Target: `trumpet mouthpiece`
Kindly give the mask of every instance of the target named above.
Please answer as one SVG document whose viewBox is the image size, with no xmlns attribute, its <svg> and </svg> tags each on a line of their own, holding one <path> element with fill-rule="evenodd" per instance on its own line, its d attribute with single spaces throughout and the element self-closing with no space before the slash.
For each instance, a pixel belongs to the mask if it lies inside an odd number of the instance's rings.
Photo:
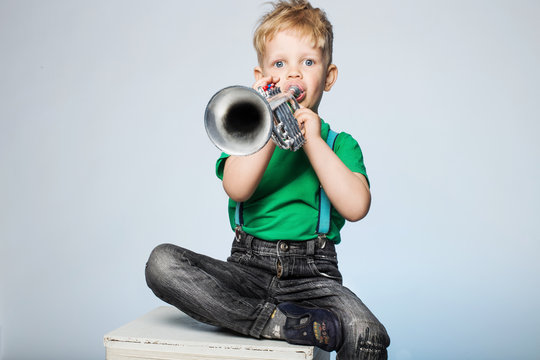
<svg viewBox="0 0 540 360">
<path fill-rule="evenodd" d="M 289 89 L 289 90 L 297 100 L 300 96 L 301 96 L 303 92 L 301 88 L 295 85 L 292 85 Z"/>
</svg>

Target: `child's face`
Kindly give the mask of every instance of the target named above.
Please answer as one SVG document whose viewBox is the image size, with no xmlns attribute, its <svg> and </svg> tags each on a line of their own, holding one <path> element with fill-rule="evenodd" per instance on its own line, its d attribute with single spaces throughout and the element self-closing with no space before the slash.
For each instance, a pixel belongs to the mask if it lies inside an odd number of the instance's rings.
<svg viewBox="0 0 540 360">
<path fill-rule="evenodd" d="M 332 64 L 328 65 L 321 48 L 313 45 L 310 38 L 292 30 L 285 30 L 277 33 L 271 40 L 266 42 L 266 48 L 261 64 L 255 68 L 255 76 L 257 80 L 270 76 L 280 79 L 276 85 L 285 91 L 293 84 L 299 87 L 305 92 L 297 101 L 304 107 L 308 108 L 317 113 L 323 91 L 329 91 L 337 78 L 337 67 Z"/>
</svg>

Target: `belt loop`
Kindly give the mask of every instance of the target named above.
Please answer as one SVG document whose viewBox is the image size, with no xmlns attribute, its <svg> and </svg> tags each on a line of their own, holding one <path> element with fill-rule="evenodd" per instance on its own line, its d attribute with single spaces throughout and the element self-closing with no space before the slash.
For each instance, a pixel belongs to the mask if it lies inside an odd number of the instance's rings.
<svg viewBox="0 0 540 360">
<path fill-rule="evenodd" d="M 251 254 L 252 252 L 252 243 L 254 238 L 253 236 L 246 233 L 244 233 L 245 235 L 245 245 L 248 253 Z"/>
<path fill-rule="evenodd" d="M 313 257 L 315 253 L 315 240 L 309 240 L 307 241 L 306 242 L 306 255 L 309 257 Z"/>
</svg>

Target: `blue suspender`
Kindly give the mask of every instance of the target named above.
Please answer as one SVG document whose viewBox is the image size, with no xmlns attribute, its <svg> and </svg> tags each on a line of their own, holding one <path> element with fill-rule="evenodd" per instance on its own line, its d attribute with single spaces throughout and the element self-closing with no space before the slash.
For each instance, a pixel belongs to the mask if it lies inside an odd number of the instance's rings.
<svg viewBox="0 0 540 360">
<path fill-rule="evenodd" d="M 243 202 L 238 202 L 236 203 L 235 216 L 235 222 L 237 227 L 242 226 L 243 224 L 243 217 L 242 213 L 243 207 Z"/>
<path fill-rule="evenodd" d="M 322 235 L 328 233 L 330 228 L 331 204 L 322 186 L 320 186 L 319 193 L 319 214 L 317 228 L 317 234 Z M 235 222 L 237 226 L 243 226 L 243 203 L 241 202 L 236 203 L 235 216 Z M 334 146 L 336 137 L 337 137 L 338 133 L 330 129 L 329 130 L 326 142 L 331 149 L 334 150 Z"/>
<path fill-rule="evenodd" d="M 320 186 L 319 193 L 319 215 L 317 227 L 317 234 L 321 235 L 329 232 L 330 228 L 331 208 L 331 204 L 322 186 Z M 334 149 L 335 140 L 338 134 L 338 133 L 330 129 L 327 138 L 327 144 L 333 151 Z"/>
</svg>

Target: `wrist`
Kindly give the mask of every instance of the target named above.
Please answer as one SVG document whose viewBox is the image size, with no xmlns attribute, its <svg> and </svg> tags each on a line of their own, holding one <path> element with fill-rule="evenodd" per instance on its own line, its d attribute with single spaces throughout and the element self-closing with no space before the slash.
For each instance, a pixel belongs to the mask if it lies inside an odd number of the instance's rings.
<svg viewBox="0 0 540 360">
<path fill-rule="evenodd" d="M 306 137 L 306 141 L 303 147 L 305 152 L 308 157 L 313 153 L 317 151 L 317 149 L 321 149 L 321 146 L 326 146 L 326 142 L 319 136 L 315 136 L 307 138 Z"/>
</svg>

